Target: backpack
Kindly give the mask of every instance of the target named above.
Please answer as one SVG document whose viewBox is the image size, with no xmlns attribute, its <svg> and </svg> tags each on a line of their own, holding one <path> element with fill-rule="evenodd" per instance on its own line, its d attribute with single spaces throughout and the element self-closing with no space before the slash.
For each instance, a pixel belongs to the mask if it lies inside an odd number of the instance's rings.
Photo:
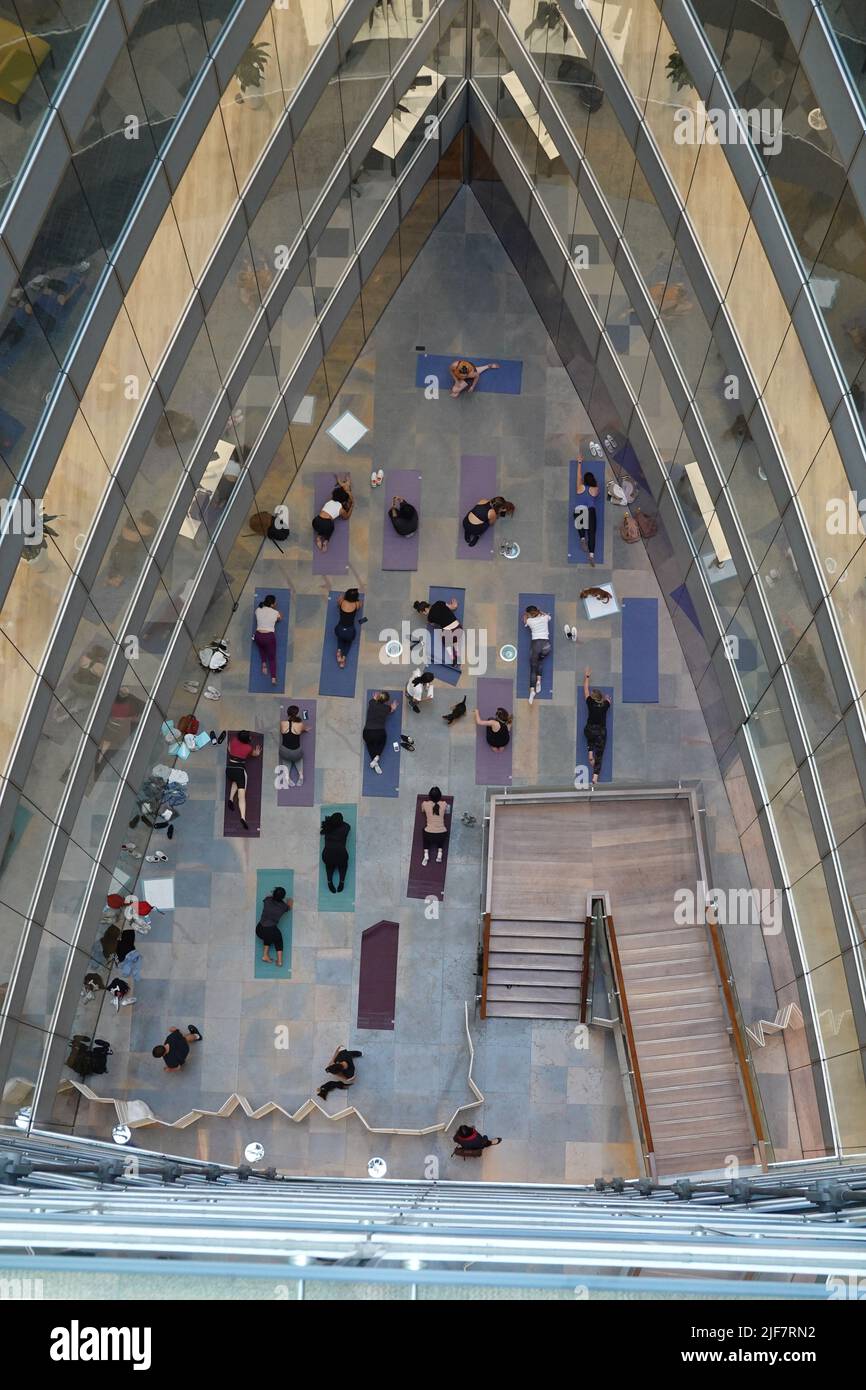
<svg viewBox="0 0 866 1390">
<path fill-rule="evenodd" d="M 625 542 L 629 544 L 638 542 L 642 536 L 636 520 L 630 513 L 626 513 L 623 518 L 619 529 L 621 537 Z"/>
<path fill-rule="evenodd" d="M 634 514 L 640 534 L 645 539 L 649 539 L 655 536 L 658 530 L 658 524 L 656 519 L 644 513 L 640 508 L 636 508 Z"/>
<path fill-rule="evenodd" d="M 106 1040 L 95 1038 L 89 1050 L 90 1072 L 95 1075 L 107 1073 L 107 1058 L 114 1052 Z"/>
<path fill-rule="evenodd" d="M 284 541 L 289 538 L 290 532 L 288 526 L 280 526 L 274 517 L 269 524 L 266 533 L 267 538 L 275 542 Z"/>
<path fill-rule="evenodd" d="M 69 1054 L 65 1064 L 82 1077 L 90 1075 L 90 1067 L 89 1062 L 90 1054 L 89 1039 L 87 1035 L 74 1035 L 71 1041 Z"/>
<path fill-rule="evenodd" d="M 177 722 L 177 727 L 182 735 L 194 735 L 198 733 L 200 728 L 200 723 L 196 716 L 192 715 L 185 715 Z"/>
</svg>

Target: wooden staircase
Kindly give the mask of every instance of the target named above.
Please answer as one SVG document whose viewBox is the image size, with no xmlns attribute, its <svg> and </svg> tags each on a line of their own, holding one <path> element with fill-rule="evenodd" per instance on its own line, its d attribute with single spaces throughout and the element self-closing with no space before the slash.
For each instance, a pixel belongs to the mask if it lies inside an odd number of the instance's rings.
<svg viewBox="0 0 866 1390">
<path fill-rule="evenodd" d="M 487 913 L 484 920 L 484 965 L 481 1017 L 512 1017 L 536 1019 L 560 1019 L 582 1021 L 585 1017 L 587 981 L 585 962 L 587 932 L 584 922 L 493 919 Z"/>
<path fill-rule="evenodd" d="M 733 1016 L 733 1002 L 721 987 L 711 926 L 701 925 L 672 926 L 669 906 L 656 913 L 651 906 L 614 924 L 608 919 L 608 935 L 636 1071 L 658 1176 L 723 1168 L 731 1155 L 747 1167 L 763 1161 L 756 1139 L 756 1109 Z"/>
</svg>

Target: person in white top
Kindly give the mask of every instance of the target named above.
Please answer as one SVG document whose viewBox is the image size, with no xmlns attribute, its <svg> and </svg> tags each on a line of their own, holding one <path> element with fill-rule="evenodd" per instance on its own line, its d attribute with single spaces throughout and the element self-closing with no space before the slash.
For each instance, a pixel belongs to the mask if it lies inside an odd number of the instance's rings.
<svg viewBox="0 0 866 1390">
<path fill-rule="evenodd" d="M 262 660 L 262 675 L 270 672 L 271 684 L 276 686 L 277 680 L 276 657 L 276 624 L 281 620 L 282 615 L 277 608 L 275 595 L 267 594 L 255 610 L 256 626 L 254 639 Z"/>
<path fill-rule="evenodd" d="M 420 701 L 432 701 L 434 697 L 433 685 L 435 681 L 435 674 L 431 671 L 422 672 L 419 666 L 412 674 L 406 686 L 406 692 L 408 703 L 415 713 L 420 713 L 421 707 Z"/>
<path fill-rule="evenodd" d="M 550 653 L 551 649 L 549 634 L 550 614 L 544 613 L 535 605 L 529 605 L 523 615 L 523 624 L 529 628 L 531 638 L 530 651 L 530 674 L 529 703 L 533 704 L 536 694 L 541 691 L 541 667 L 543 662 Z"/>
<path fill-rule="evenodd" d="M 354 504 L 351 477 L 347 474 L 336 478 L 336 484 L 329 499 L 313 519 L 312 523 L 317 548 L 325 551 L 334 532 L 336 520 L 340 518 L 346 519 L 350 517 Z"/>
</svg>

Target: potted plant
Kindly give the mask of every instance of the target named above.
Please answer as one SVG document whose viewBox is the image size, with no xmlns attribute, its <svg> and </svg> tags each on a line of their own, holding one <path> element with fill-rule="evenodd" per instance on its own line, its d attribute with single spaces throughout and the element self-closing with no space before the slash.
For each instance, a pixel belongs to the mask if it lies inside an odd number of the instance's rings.
<svg viewBox="0 0 866 1390">
<path fill-rule="evenodd" d="M 666 67 L 667 75 L 677 91 L 681 90 L 685 87 L 694 87 L 682 56 L 675 49 L 669 56 Z"/>
<path fill-rule="evenodd" d="M 237 68 L 235 75 L 240 90 L 234 100 L 241 104 L 246 102 L 255 109 L 264 103 L 260 90 L 269 59 L 269 44 L 265 42 L 250 42 Z M 247 96 L 247 91 L 252 91 L 253 95 Z"/>
</svg>

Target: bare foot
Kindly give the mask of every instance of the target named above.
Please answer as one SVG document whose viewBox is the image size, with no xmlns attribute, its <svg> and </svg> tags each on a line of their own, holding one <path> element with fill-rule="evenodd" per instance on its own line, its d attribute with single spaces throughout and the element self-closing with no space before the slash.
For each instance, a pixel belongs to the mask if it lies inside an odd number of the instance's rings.
<svg viewBox="0 0 866 1390">
<path fill-rule="evenodd" d="M 326 548 L 326 544 L 320 535 L 316 535 L 316 546 L 320 551 L 324 551 Z"/>
</svg>

